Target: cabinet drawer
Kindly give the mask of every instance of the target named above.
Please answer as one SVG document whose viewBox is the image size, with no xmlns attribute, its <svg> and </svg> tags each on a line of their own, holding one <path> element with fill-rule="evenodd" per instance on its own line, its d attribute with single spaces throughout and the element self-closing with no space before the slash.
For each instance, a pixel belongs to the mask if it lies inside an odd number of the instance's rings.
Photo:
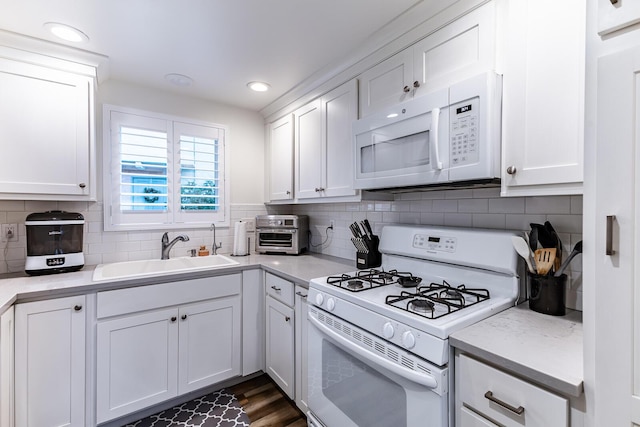
<svg viewBox="0 0 640 427">
<path fill-rule="evenodd" d="M 505 426 L 549 427 L 548 426 L 560 427 L 568 425 L 568 403 L 567 399 L 560 397 L 503 372 L 463 355 L 459 356 L 456 372 L 459 377 L 457 393 L 459 397 L 458 405 L 463 405 Z M 522 414 L 515 414 L 517 409 L 523 409 Z M 507 405 L 513 408 L 508 410 Z"/>
<path fill-rule="evenodd" d="M 294 284 L 291 282 L 269 273 L 266 273 L 265 287 L 268 295 L 271 295 L 275 299 L 291 307 L 294 307 Z"/>
<path fill-rule="evenodd" d="M 98 292 L 97 299 L 97 319 L 159 308 L 184 304 L 204 300 L 239 294 L 241 290 L 241 274 L 236 274 L 165 283 L 156 285 L 142 286 L 108 291 Z"/>
</svg>

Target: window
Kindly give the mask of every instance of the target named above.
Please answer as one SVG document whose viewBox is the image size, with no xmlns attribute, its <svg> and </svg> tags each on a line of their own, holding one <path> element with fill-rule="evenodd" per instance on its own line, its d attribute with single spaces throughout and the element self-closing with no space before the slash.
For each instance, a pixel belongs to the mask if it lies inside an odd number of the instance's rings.
<svg viewBox="0 0 640 427">
<path fill-rule="evenodd" d="M 127 230 L 185 228 L 195 228 L 209 225 L 214 222 L 221 225 L 229 225 L 227 162 L 225 155 L 225 142 L 226 130 L 224 126 L 202 123 L 114 106 L 104 105 L 104 184 L 105 230 Z"/>
</svg>

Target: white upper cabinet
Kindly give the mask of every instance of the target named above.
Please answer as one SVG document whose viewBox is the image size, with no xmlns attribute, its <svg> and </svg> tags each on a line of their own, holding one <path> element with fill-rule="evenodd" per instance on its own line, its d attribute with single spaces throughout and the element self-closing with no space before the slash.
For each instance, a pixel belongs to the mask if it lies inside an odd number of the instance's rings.
<svg viewBox="0 0 640 427">
<path fill-rule="evenodd" d="M 43 65 L 37 63 L 39 55 L 30 55 L 24 59 L 12 49 L 0 47 L 0 152 L 0 157 L 6 160 L 0 170 L 0 199 L 43 200 L 95 200 L 94 115 L 94 91 L 95 69 L 87 65 L 78 73 L 78 65 L 42 58 Z M 71 71 L 64 69 L 68 65 Z"/>
<path fill-rule="evenodd" d="M 603 36 L 615 31 L 631 26 L 640 22 L 640 2 L 636 1 L 597 0 L 598 10 L 598 34 Z"/>
<path fill-rule="evenodd" d="M 550 0 L 524 0 L 510 3 L 504 20 L 503 91 L 503 121 L 502 196 L 577 194 L 582 192 L 583 173 L 586 3 L 581 0 L 572 0 L 558 3 Z"/>
<path fill-rule="evenodd" d="M 351 139 L 352 135 L 351 126 L 353 121 L 357 119 L 357 80 L 352 80 L 298 109 L 295 113 L 295 176 L 297 200 L 333 197 L 356 196 L 358 191 L 353 189 L 353 152 Z"/>
<path fill-rule="evenodd" d="M 270 146 L 269 153 L 269 169 L 270 173 L 269 188 L 269 200 L 273 201 L 293 199 L 293 147 L 294 143 L 293 136 L 293 115 L 289 114 L 269 125 Z"/>
<path fill-rule="evenodd" d="M 495 64 L 495 20 L 496 14 L 494 2 L 489 2 L 430 34 L 420 41 L 362 73 L 359 77 L 359 97 L 360 117 L 364 117 L 376 111 L 409 99 L 415 96 L 420 96 L 494 68 Z"/>
</svg>

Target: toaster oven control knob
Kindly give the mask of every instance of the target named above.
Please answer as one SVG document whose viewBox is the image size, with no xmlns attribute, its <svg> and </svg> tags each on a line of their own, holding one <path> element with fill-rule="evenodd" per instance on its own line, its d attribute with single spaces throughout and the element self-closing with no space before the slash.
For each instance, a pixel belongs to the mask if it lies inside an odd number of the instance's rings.
<svg viewBox="0 0 640 427">
<path fill-rule="evenodd" d="M 415 338 L 412 332 L 411 331 L 407 331 L 403 333 L 402 338 L 402 343 L 405 348 L 410 349 L 414 347 L 415 345 Z"/>
<path fill-rule="evenodd" d="M 327 308 L 329 311 L 333 311 L 335 307 L 335 300 L 331 297 L 327 299 Z"/>
<path fill-rule="evenodd" d="M 383 336 L 387 339 L 391 339 L 394 335 L 395 331 L 393 326 L 390 322 L 386 322 L 383 327 Z"/>
<path fill-rule="evenodd" d="M 315 301 L 316 305 L 321 306 L 322 306 L 323 302 L 324 302 L 324 298 L 322 294 L 320 293 L 318 293 L 315 298 Z"/>
</svg>

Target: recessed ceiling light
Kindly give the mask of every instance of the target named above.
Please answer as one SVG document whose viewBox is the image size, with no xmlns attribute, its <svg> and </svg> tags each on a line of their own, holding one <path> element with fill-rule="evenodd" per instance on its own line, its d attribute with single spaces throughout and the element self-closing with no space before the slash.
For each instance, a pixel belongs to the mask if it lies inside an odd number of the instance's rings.
<svg viewBox="0 0 640 427">
<path fill-rule="evenodd" d="M 165 80 L 172 84 L 176 86 L 183 87 L 190 87 L 193 83 L 193 79 L 185 75 L 175 73 L 171 73 L 164 76 Z"/>
<path fill-rule="evenodd" d="M 54 35 L 59 38 L 63 40 L 77 43 L 84 42 L 88 42 L 89 38 L 86 34 L 79 30 L 75 28 L 65 24 L 53 22 L 48 22 L 44 24 L 44 27 Z"/>
<path fill-rule="evenodd" d="M 259 92 L 264 92 L 268 90 L 269 90 L 270 86 L 269 84 L 262 82 L 256 81 L 252 81 L 254 82 L 249 82 L 247 85 L 251 90 Z"/>
</svg>

